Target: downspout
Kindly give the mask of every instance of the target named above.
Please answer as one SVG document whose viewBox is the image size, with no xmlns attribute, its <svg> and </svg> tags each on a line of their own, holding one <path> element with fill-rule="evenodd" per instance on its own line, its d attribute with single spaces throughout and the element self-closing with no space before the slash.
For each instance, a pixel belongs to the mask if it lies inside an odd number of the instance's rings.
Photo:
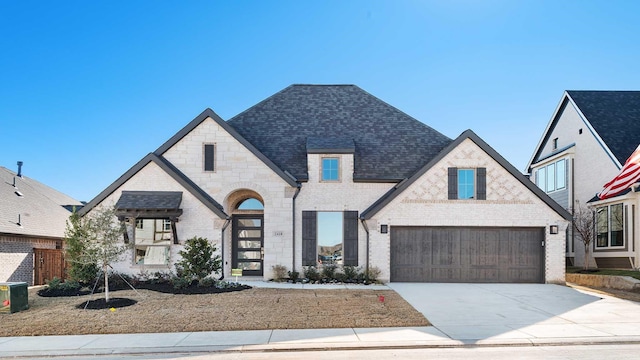
<svg viewBox="0 0 640 360">
<path fill-rule="evenodd" d="M 365 271 L 365 278 L 368 283 L 369 280 L 369 247 L 370 235 L 368 227 L 365 220 L 366 219 L 360 218 L 361 222 L 366 233 L 366 250 Z"/>
<path fill-rule="evenodd" d="M 301 190 L 301 183 L 298 182 L 297 185 L 296 191 L 292 199 L 292 237 L 293 241 L 292 246 L 293 251 L 292 256 L 293 262 L 292 267 L 292 271 L 295 272 L 296 270 L 296 245 L 295 247 L 296 241 L 296 206 L 295 207 L 296 202 L 295 201 Z"/>
<path fill-rule="evenodd" d="M 225 236 L 224 238 L 226 228 L 230 225 L 231 221 L 231 217 L 227 217 L 221 231 L 221 254 L 222 270 L 222 274 L 219 280 L 223 280 L 224 278 L 224 270 L 225 266 L 224 257 L 224 246 L 225 240 L 224 242 Z"/>
</svg>

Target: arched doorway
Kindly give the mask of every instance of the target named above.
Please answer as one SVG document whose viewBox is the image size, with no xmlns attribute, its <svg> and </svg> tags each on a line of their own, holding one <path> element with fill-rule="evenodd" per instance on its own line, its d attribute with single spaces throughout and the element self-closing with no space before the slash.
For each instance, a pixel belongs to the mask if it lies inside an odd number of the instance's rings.
<svg viewBox="0 0 640 360">
<path fill-rule="evenodd" d="M 247 190 L 236 192 L 230 202 L 232 213 L 232 269 L 243 269 L 243 276 L 263 276 L 264 272 L 264 204 L 262 199 L 257 193 Z"/>
</svg>

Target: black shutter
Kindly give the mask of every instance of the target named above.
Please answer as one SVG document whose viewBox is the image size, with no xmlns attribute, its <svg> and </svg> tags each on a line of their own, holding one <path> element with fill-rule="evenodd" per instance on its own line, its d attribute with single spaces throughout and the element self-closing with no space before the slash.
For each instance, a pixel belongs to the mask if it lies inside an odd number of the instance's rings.
<svg viewBox="0 0 640 360">
<path fill-rule="evenodd" d="M 316 264 L 317 231 L 317 211 L 302 211 L 302 266 L 315 266 Z"/>
<path fill-rule="evenodd" d="M 179 240 L 177 234 L 176 223 L 177 219 L 171 219 L 171 227 L 173 238 L 173 243 L 175 244 L 179 244 Z"/>
<path fill-rule="evenodd" d="M 455 167 L 452 167 L 448 168 L 448 199 L 452 200 L 458 198 L 458 189 L 457 168 Z"/>
<path fill-rule="evenodd" d="M 121 219 L 121 225 L 123 229 L 123 235 L 124 243 L 127 244 L 128 244 L 130 240 L 129 239 L 127 223 L 125 218 L 124 217 L 122 221 Z M 133 219 L 134 227 L 134 232 L 135 230 L 135 223 L 136 223 L 135 219 Z"/>
<path fill-rule="evenodd" d="M 344 249 L 343 254 L 344 266 L 358 266 L 358 211 L 345 211 L 343 214 L 343 245 Z"/>
<path fill-rule="evenodd" d="M 214 171 L 215 167 L 214 166 L 214 150 L 215 148 L 213 144 L 205 144 L 204 147 L 204 171 Z"/>
<path fill-rule="evenodd" d="M 477 199 L 480 200 L 486 200 L 486 168 L 478 168 L 476 169 L 477 177 Z"/>
</svg>

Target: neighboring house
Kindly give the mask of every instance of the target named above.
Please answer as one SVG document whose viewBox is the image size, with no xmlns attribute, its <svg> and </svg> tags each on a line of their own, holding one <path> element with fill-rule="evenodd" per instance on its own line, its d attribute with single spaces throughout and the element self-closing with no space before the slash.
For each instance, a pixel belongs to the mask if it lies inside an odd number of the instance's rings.
<svg viewBox="0 0 640 360">
<path fill-rule="evenodd" d="M 380 268 L 382 281 L 463 282 L 564 282 L 564 232 L 570 215 L 470 130 L 453 140 L 353 85 L 292 85 L 225 122 L 208 108 L 160 147 L 142 159 L 82 209 L 82 215 L 99 205 L 116 206 L 120 220 L 128 225 L 126 240 L 134 246 L 124 261 L 113 267 L 120 272 L 171 271 L 185 240 L 195 236 L 205 237 L 216 245 L 223 257 L 224 275 L 229 276 L 232 268 L 244 269 L 244 275 L 270 279 L 274 264 L 301 272 L 304 266 L 336 265 Z"/>
<path fill-rule="evenodd" d="M 640 91 L 566 91 L 545 130 L 528 165 L 530 179 L 567 210 L 572 211 L 575 206 L 591 206 L 597 213 L 596 239 L 592 241 L 590 264 L 600 267 L 637 268 L 640 254 L 637 211 L 640 204 L 635 192 L 602 201 L 592 201 L 605 184 L 616 176 L 627 159 L 640 143 Z M 567 234 L 566 255 L 569 264 L 584 265 L 584 245 L 569 227 Z"/>
<path fill-rule="evenodd" d="M 64 274 L 64 263 L 62 255 L 63 242 L 66 225 L 66 221 L 69 217 L 74 206 L 82 207 L 80 202 L 22 174 L 22 163 L 18 162 L 18 173 L 0 166 L 0 282 L 26 282 L 30 285 L 41 285 L 55 276 L 62 278 Z"/>
</svg>

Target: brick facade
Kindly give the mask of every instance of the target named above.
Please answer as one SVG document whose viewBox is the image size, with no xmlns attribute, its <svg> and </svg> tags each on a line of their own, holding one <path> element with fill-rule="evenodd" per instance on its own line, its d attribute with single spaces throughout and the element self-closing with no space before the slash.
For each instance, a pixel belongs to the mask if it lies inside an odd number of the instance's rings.
<svg viewBox="0 0 640 360">
<path fill-rule="evenodd" d="M 33 248 L 54 249 L 62 240 L 56 240 L 18 236 L 0 236 L 0 270 L 0 282 L 27 282 L 28 285 L 33 285 L 33 273 L 34 267 Z"/>
</svg>

